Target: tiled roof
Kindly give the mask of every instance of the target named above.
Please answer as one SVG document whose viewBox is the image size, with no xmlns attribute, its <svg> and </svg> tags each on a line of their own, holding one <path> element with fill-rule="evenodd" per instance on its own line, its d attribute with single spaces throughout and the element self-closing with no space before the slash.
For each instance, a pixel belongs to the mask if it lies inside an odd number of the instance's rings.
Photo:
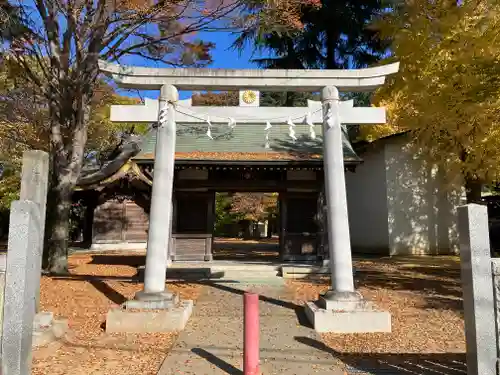
<svg viewBox="0 0 500 375">
<path fill-rule="evenodd" d="M 322 160 L 322 155 L 318 154 L 282 152 L 260 152 L 256 153 L 244 152 L 205 152 L 195 151 L 193 152 L 176 152 L 176 160 L 219 160 L 232 161 L 230 160 L 239 161 L 265 161 L 267 160 L 284 161 L 288 160 L 292 161 L 301 160 Z M 144 153 L 135 159 L 154 159 L 154 154 L 152 153 Z"/>
<path fill-rule="evenodd" d="M 254 153 L 246 152 L 176 152 L 176 160 L 236 160 L 241 161 L 245 160 L 252 161 L 279 160 L 321 160 L 322 156 L 319 154 L 308 153 L 280 152 L 258 152 Z"/>
<path fill-rule="evenodd" d="M 287 125 L 273 125 L 269 137 L 269 148 L 265 148 L 265 125 L 244 124 L 238 125 L 232 130 L 225 125 L 214 125 L 211 129 L 213 140 L 206 135 L 207 125 L 192 125 L 178 124 L 176 144 L 176 159 L 189 160 L 276 160 L 322 160 L 322 145 L 321 126 L 316 126 L 316 139 L 312 140 L 309 135 L 309 126 L 302 124 L 297 124 L 295 130 L 297 139 L 295 142 L 289 137 Z M 156 139 L 156 131 L 152 130 L 144 139 L 140 153 L 133 159 L 140 160 L 150 160 L 154 158 L 154 154 Z M 361 161 L 345 135 L 344 140 L 344 157 L 346 161 Z"/>
</svg>

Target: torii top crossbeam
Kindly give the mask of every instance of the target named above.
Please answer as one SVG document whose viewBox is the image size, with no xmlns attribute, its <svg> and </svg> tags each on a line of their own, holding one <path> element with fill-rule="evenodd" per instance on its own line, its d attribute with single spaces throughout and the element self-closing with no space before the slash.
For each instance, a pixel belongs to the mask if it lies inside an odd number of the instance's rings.
<svg viewBox="0 0 500 375">
<path fill-rule="evenodd" d="M 112 76 L 119 86 L 126 88 L 132 88 L 146 90 L 158 90 L 164 85 L 174 85 L 180 90 L 238 90 L 245 88 L 263 91 L 283 91 L 287 90 L 313 92 L 319 91 L 326 86 L 335 86 L 341 91 L 371 91 L 384 84 L 386 75 L 395 74 L 399 69 L 399 63 L 395 63 L 372 68 L 337 70 L 313 70 L 241 69 L 236 70 L 232 69 L 170 68 L 158 68 L 127 66 L 101 61 L 99 65 L 102 72 Z"/>
</svg>

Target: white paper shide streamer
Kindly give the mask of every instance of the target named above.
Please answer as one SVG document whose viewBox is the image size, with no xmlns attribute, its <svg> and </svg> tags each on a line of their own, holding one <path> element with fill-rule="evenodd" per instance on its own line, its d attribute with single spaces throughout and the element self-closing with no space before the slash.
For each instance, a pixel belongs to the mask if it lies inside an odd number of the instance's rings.
<svg viewBox="0 0 500 375">
<path fill-rule="evenodd" d="M 309 127 L 309 134 L 311 139 L 314 140 L 316 139 L 316 135 L 314 123 L 312 121 L 312 116 L 310 112 L 308 113 L 307 113 L 305 122 Z"/>
<path fill-rule="evenodd" d="M 213 140 L 212 133 L 211 128 L 212 130 L 212 125 L 210 121 L 210 117 L 207 116 L 206 123 L 207 121 L 208 128 L 206 134 L 209 139 Z"/>
<path fill-rule="evenodd" d="M 166 104 L 161 110 L 159 116 L 159 121 L 158 126 L 164 126 L 167 124 L 168 112 L 168 104 Z"/>
<path fill-rule="evenodd" d="M 335 126 L 340 126 L 341 124 L 340 117 L 337 115 L 336 117 L 333 113 L 332 109 L 330 108 L 327 113 L 327 122 L 326 120 L 329 129 Z"/>
<path fill-rule="evenodd" d="M 295 126 L 296 126 L 293 122 L 291 118 L 289 118 L 287 122 L 287 123 L 289 127 L 289 135 L 291 139 L 295 142 L 297 139 L 295 131 Z"/>
<path fill-rule="evenodd" d="M 265 140 L 265 148 L 268 149 L 270 148 L 270 144 L 269 140 L 270 132 L 272 128 L 272 126 L 270 122 L 268 120 L 266 123 L 266 126 L 264 130 L 266 131 Z"/>
<path fill-rule="evenodd" d="M 179 112 L 197 119 L 202 123 L 204 121 L 207 125 L 206 135 L 210 140 L 214 140 L 213 133 L 213 125 L 209 115 L 200 113 L 197 117 L 189 107 L 189 112 L 185 113 L 181 111 Z M 315 140 L 317 136 L 313 119 L 313 114 L 319 111 L 313 113 L 310 111 L 295 119 L 303 119 L 301 123 L 307 124 L 309 128 L 309 136 L 311 140 Z M 338 115 L 336 117 L 330 107 L 325 117 L 325 120 L 330 128 L 336 125 L 341 125 L 341 121 Z M 294 143 L 298 140 L 296 133 L 296 125 L 293 121 L 292 117 L 289 117 L 286 123 L 288 127 L 288 135 Z M 260 122 L 264 119 L 259 119 L 247 118 L 238 120 L 232 117 L 220 117 L 218 118 L 227 119 L 227 126 L 231 131 L 235 129 L 238 121 L 259 120 L 255 122 Z M 277 118 L 266 121 L 265 134 L 265 148 L 270 148 L 270 141 L 269 139 L 272 126 L 270 121 L 275 121 L 282 124 L 281 120 L 278 118 Z M 161 110 L 159 115 L 158 126 L 166 126 L 168 119 L 168 105 L 164 105 L 166 106 Z M 248 121 L 251 123 L 254 121 Z"/>
</svg>

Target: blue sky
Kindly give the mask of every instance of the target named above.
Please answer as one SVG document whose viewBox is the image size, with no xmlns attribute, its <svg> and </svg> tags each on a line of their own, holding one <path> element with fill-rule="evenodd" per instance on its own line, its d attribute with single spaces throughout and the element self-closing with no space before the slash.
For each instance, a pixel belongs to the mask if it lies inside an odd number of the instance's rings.
<svg viewBox="0 0 500 375">
<path fill-rule="evenodd" d="M 252 49 L 250 45 L 241 52 L 231 49 L 231 45 L 235 38 L 236 37 L 227 32 L 207 32 L 203 33 L 200 33 L 196 36 L 201 40 L 214 42 L 216 46 L 212 53 L 213 63 L 208 67 L 217 68 L 240 69 L 248 68 L 253 69 L 257 68 L 256 64 L 249 61 L 253 58 L 261 56 L 259 55 L 252 56 Z M 158 64 L 141 58 L 134 57 L 126 59 L 125 63 L 141 66 L 158 66 Z M 159 92 L 153 91 L 145 91 L 140 94 L 144 97 L 157 98 Z M 191 92 L 180 92 L 181 100 L 191 96 Z M 123 93 L 127 95 L 137 96 L 135 93 Z"/>
<path fill-rule="evenodd" d="M 230 47 L 235 38 L 236 37 L 226 32 L 214 32 L 212 33 L 201 33 L 198 35 L 200 39 L 213 42 L 216 46 L 216 48 L 213 52 L 213 58 L 214 62 L 210 67 L 219 68 L 243 69 L 248 68 L 256 68 L 256 65 L 250 62 L 252 58 L 252 49 L 249 45 L 241 54 Z"/>
<path fill-rule="evenodd" d="M 250 45 L 243 51 L 239 52 L 230 47 L 236 37 L 229 32 L 220 31 L 218 32 L 200 32 L 194 35 L 194 39 L 200 39 L 204 41 L 210 41 L 216 45 L 212 52 L 213 63 L 209 67 L 216 68 L 242 69 L 249 68 L 257 68 L 257 66 L 249 61 L 252 59 L 252 49 Z M 136 56 L 129 56 L 124 58 L 121 62 L 128 65 L 145 66 L 162 66 L 155 62 Z M 142 97 L 158 98 L 159 91 L 142 91 L 138 94 Z M 121 95 L 130 96 L 138 96 L 137 91 L 133 92 L 124 90 L 117 90 Z M 25 3 L 30 6 L 34 7 L 34 0 L 12 1 L 14 3 Z M 42 22 L 35 10 L 31 15 L 34 19 L 35 24 Z M 181 100 L 191 96 L 191 92 L 180 92 Z M 64 26 L 64 17 L 60 21 Z"/>
</svg>

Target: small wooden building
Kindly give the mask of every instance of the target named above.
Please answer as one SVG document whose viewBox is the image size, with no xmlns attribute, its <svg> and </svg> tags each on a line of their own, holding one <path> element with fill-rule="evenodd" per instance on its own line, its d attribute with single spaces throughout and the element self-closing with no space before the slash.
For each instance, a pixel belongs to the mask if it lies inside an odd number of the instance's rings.
<svg viewBox="0 0 500 375">
<path fill-rule="evenodd" d="M 266 131 L 265 124 L 246 123 L 234 126 L 219 125 L 212 127 L 207 137 L 207 123 L 198 125 L 177 123 L 177 132 L 172 221 L 171 227 L 172 239 L 169 245 L 169 258 L 173 261 L 209 261 L 213 259 L 213 237 L 216 192 L 274 192 L 279 194 L 280 239 L 279 256 L 284 261 L 322 260 L 328 257 L 323 189 L 324 183 L 321 126 L 295 124 L 292 138 L 288 124 L 276 124 Z M 386 255 L 411 254 L 443 254 L 456 253 L 458 249 L 457 220 L 456 207 L 464 202 L 463 188 L 459 186 L 450 187 L 446 180 L 446 172 L 426 162 L 411 145 L 411 138 L 405 133 L 384 138 L 370 144 L 358 145 L 355 151 L 344 132 L 343 152 L 346 171 L 346 186 L 352 252 Z M 148 236 L 148 222 L 155 156 L 156 132 L 154 128 L 137 143 L 136 151 L 129 157 L 111 161 L 99 181 L 81 185 L 75 195 L 75 200 L 84 199 L 87 208 L 84 229 L 86 244 L 97 249 L 145 249 Z M 136 110 L 154 114 L 158 112 L 157 102 L 150 100 Z M 309 101 L 310 108 L 317 108 L 318 102 Z"/>
<path fill-rule="evenodd" d="M 267 148 L 261 127 L 245 124 L 233 129 L 219 127 L 212 129 L 212 139 L 206 136 L 204 127 L 189 127 L 179 124 L 177 138 L 173 207 L 172 240 L 170 247 L 170 260 L 212 260 L 212 249 L 216 192 L 279 192 L 280 240 L 280 258 L 285 261 L 296 260 L 318 260 L 325 256 L 320 204 L 323 181 L 322 144 L 320 135 L 314 141 L 309 138 L 309 126 L 296 124 L 296 141 L 290 140 L 286 125 L 273 130 L 270 142 Z M 86 237 L 94 248 L 144 248 L 147 240 L 149 201 L 154 170 L 154 156 L 157 132 L 153 129 L 144 137 L 138 154 L 128 160 L 117 172 L 97 184 L 81 187 L 75 199 L 84 198 L 88 204 Z M 361 161 L 354 151 L 346 137 L 344 151 L 346 168 L 353 170 Z"/>
</svg>

